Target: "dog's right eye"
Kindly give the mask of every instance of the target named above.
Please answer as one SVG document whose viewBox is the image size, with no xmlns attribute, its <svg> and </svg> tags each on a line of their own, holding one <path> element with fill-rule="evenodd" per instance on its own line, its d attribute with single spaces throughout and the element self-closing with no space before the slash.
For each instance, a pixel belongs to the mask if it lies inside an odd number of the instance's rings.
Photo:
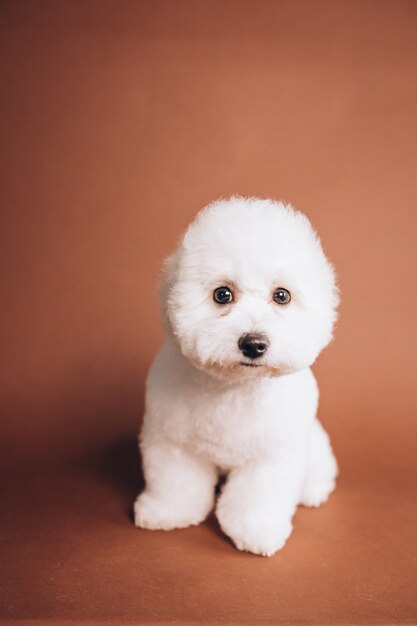
<svg viewBox="0 0 417 626">
<path fill-rule="evenodd" d="M 216 288 L 213 293 L 213 299 L 219 304 L 226 304 L 232 302 L 233 298 L 233 294 L 231 290 L 227 287 L 226 286 L 223 286 Z"/>
</svg>

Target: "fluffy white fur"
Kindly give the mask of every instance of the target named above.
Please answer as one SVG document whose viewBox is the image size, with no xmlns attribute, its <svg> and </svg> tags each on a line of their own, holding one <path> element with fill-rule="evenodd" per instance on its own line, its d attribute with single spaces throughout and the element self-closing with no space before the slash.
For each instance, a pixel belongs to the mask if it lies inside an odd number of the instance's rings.
<svg viewBox="0 0 417 626">
<path fill-rule="evenodd" d="M 227 476 L 216 505 L 216 515 L 221 527 L 239 549 L 270 556 L 284 545 L 292 529 L 291 521 L 297 505 L 318 506 L 327 499 L 335 485 L 337 466 L 327 435 L 317 419 L 318 388 L 310 367 L 320 352 L 331 340 L 338 298 L 333 269 L 325 257 L 319 240 L 305 216 L 280 202 L 234 197 L 211 204 L 201 211 L 188 229 L 174 254 L 166 260 L 161 291 L 161 302 L 166 339 L 150 370 L 147 382 L 146 409 L 140 440 L 146 487 L 135 503 L 135 524 L 143 528 L 165 530 L 199 524 L 215 506 L 215 487 L 220 475 Z M 270 342 L 265 354 L 253 362 L 244 356 L 238 346 L 239 338 L 246 333 L 262 333 Z M 213 298 L 214 289 L 228 285 L 235 298 L 230 304 L 217 304 Z M 274 302 L 273 293 L 280 286 L 291 292 L 291 301 L 285 305 Z"/>
</svg>

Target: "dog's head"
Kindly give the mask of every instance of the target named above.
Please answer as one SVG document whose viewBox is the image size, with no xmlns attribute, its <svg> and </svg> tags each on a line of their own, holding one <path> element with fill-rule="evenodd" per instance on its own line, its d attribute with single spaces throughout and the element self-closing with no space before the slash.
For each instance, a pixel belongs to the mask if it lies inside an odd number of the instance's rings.
<svg viewBox="0 0 417 626">
<path fill-rule="evenodd" d="M 281 203 L 271 201 L 235 197 L 213 203 L 201 211 L 189 227 L 176 251 L 165 263 L 161 295 L 164 318 L 169 332 L 173 333 L 183 354 L 197 367 L 219 378 L 235 380 L 288 373 L 310 366 L 331 339 L 338 301 L 338 296 L 333 269 L 324 254 L 319 239 L 304 215 Z"/>
</svg>

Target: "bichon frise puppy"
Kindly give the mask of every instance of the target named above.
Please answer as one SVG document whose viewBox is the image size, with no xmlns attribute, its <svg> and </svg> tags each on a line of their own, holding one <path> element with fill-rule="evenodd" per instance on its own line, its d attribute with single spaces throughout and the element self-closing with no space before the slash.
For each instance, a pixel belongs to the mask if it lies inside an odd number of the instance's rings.
<svg viewBox="0 0 417 626">
<path fill-rule="evenodd" d="M 212 204 L 203 209 L 189 227 L 173 255 L 166 261 L 161 293 L 166 339 L 150 370 L 147 382 L 145 415 L 140 441 L 146 487 L 135 503 L 135 524 L 141 528 L 166 530 L 196 525 L 203 521 L 215 505 L 215 485 L 222 475 L 227 477 L 216 505 L 216 515 L 221 527 L 239 549 L 270 556 L 283 547 L 292 530 L 291 520 L 298 504 L 317 506 L 326 501 L 335 485 L 337 466 L 327 435 L 317 418 L 318 388 L 310 367 L 321 351 L 331 340 L 338 298 L 333 269 L 324 254 L 319 239 L 305 216 L 280 202 L 233 197 Z"/>
</svg>

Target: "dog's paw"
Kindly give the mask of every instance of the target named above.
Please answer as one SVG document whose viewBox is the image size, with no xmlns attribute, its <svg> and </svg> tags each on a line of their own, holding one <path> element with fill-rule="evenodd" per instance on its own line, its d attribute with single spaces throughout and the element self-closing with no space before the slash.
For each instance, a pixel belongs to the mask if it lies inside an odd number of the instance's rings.
<svg viewBox="0 0 417 626">
<path fill-rule="evenodd" d="M 300 504 L 309 507 L 317 507 L 326 502 L 329 496 L 335 487 L 335 480 L 325 480 L 321 481 L 307 483 L 302 493 Z"/>
<path fill-rule="evenodd" d="M 197 525 L 205 518 L 193 511 L 176 506 L 172 502 L 168 504 L 154 497 L 145 491 L 137 499 L 134 504 L 134 516 L 135 526 L 146 529 L 155 530 L 171 530 L 177 528 L 184 528 L 193 525 Z"/>
<path fill-rule="evenodd" d="M 262 515 L 259 511 L 249 512 L 242 514 L 230 513 L 221 508 L 217 510 L 217 517 L 222 529 L 230 538 L 239 550 L 250 552 L 254 554 L 265 556 L 271 556 L 285 545 L 286 541 L 291 533 L 292 527 L 291 520 L 284 517 L 271 516 L 266 514 Z"/>
</svg>

